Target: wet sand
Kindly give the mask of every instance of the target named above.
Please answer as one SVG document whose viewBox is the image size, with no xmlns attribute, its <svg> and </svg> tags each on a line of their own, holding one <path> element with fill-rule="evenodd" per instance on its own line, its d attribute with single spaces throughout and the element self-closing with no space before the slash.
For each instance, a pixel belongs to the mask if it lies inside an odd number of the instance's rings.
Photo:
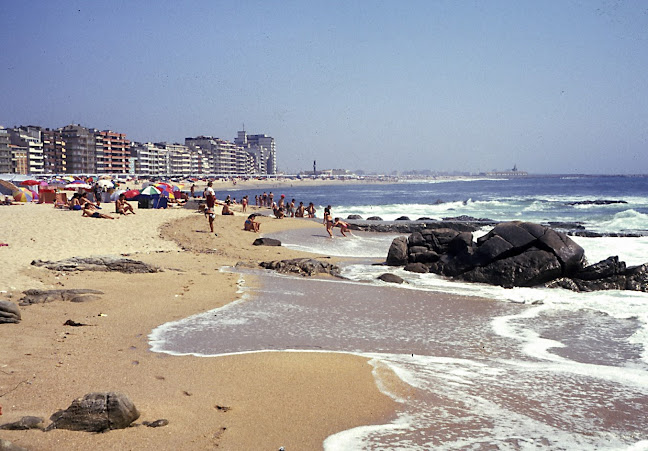
<svg viewBox="0 0 648 451">
<path fill-rule="evenodd" d="M 238 299 L 237 274 L 220 272 L 222 266 L 305 255 L 282 247 L 256 247 L 251 244 L 257 235 L 242 230 L 243 215 L 216 217 L 216 236 L 209 233 L 205 217 L 190 210 L 147 210 L 115 221 L 83 218 L 76 212 L 55 211 L 50 204 L 1 207 L 5 247 L 0 248 L 0 263 L 11 270 L 3 278 L 2 298 L 17 301 L 26 288 L 93 288 L 104 292 L 100 300 L 82 303 L 55 302 L 21 308 L 22 323 L 0 325 L 0 402 L 3 412 L 0 423 L 15 421 L 27 414 L 47 418 L 56 411 L 68 407 L 73 399 L 95 391 L 119 391 L 129 396 L 141 413 L 137 427 L 101 434 L 65 431 L 0 431 L 0 437 L 33 450 L 72 449 L 270 449 L 318 449 L 330 434 L 357 426 L 380 423 L 394 417 L 395 403 L 377 389 L 367 358 L 343 354 L 281 353 L 251 354 L 217 358 L 179 357 L 149 351 L 148 334 L 159 325 L 218 307 Z M 59 273 L 28 265 L 32 258 L 54 259 L 100 254 L 123 255 L 163 267 L 165 272 L 150 274 L 127 274 L 92 272 Z M 261 217 L 262 233 L 293 227 L 313 227 L 312 222 L 293 219 L 277 220 Z M 155 429 L 141 426 L 142 421 L 152 421 L 166 417 L 170 425 Z M 63 326 L 68 319 L 89 325 L 81 327 Z"/>
</svg>

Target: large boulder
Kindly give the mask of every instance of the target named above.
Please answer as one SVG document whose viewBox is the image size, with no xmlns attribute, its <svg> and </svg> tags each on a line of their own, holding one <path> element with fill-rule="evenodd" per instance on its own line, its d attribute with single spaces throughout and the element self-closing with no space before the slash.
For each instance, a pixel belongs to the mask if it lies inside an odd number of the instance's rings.
<svg viewBox="0 0 648 451">
<path fill-rule="evenodd" d="M 21 315 L 19 307 L 15 303 L 8 301 L 4 300 L 0 300 L 0 324 L 7 323 L 17 323 L 21 321 Z"/>
<path fill-rule="evenodd" d="M 400 284 L 404 283 L 404 279 L 392 273 L 384 273 L 377 277 L 377 279 L 381 280 L 388 283 L 393 283 Z"/>
<path fill-rule="evenodd" d="M 263 238 L 257 238 L 252 244 L 256 246 L 281 246 L 281 243 L 282 244 L 280 240 L 266 237 L 261 237 Z"/>
<path fill-rule="evenodd" d="M 542 284 L 562 276 L 562 267 L 556 256 L 549 252 L 537 249 L 530 249 L 521 254 L 495 261 L 486 266 L 474 268 L 459 275 L 462 280 L 499 285 L 508 288 L 519 286 L 529 287 Z"/>
<path fill-rule="evenodd" d="M 408 263 L 408 252 L 407 237 L 396 237 L 392 242 L 388 252 L 386 263 L 390 266 L 400 266 L 404 265 Z"/>
<path fill-rule="evenodd" d="M 122 394 L 114 392 L 87 393 L 83 398 L 76 398 L 66 410 L 56 412 L 51 418 L 52 422 L 46 430 L 59 429 L 93 432 L 101 432 L 113 429 L 122 429 L 128 427 L 139 418 L 140 414 L 129 398 Z"/>
</svg>

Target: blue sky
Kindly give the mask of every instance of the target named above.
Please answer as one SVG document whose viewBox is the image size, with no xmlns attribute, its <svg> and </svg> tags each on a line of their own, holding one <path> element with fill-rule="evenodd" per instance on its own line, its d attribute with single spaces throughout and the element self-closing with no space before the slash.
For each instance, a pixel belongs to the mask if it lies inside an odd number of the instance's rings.
<svg viewBox="0 0 648 451">
<path fill-rule="evenodd" d="M 185 137 L 204 134 L 232 140 L 243 125 L 250 134 L 265 133 L 276 139 L 279 169 L 291 172 L 310 169 L 315 158 L 319 168 L 342 168 L 384 172 L 420 169 L 475 172 L 518 167 L 533 173 L 648 173 L 648 3 L 644 1 L 323 1 L 21 1 L 0 0 L 3 60 L 0 66 L 0 124 L 6 127 L 30 124 L 56 128 L 71 123 L 126 133 L 131 140 L 183 142 Z"/>
</svg>

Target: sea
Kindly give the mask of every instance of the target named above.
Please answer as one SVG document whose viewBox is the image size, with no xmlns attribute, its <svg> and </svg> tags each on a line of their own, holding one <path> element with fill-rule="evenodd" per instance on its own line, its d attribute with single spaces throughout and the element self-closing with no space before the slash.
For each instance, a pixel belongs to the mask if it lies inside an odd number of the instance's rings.
<svg viewBox="0 0 648 451">
<path fill-rule="evenodd" d="M 625 291 L 573 292 L 563 289 L 501 287 L 453 281 L 434 274 L 411 273 L 382 264 L 395 234 L 353 232 L 344 239 L 337 228 L 331 240 L 322 227 L 276 233 L 284 246 L 342 259 L 342 280 L 323 280 L 225 268 L 239 273 L 239 300 L 217 309 L 159 326 L 149 336 L 153 352 L 209 357 L 252 352 L 326 352 L 355 354 L 368 358 L 378 388 L 397 402 L 397 413 L 388 422 L 341 431 L 327 438 L 323 445 L 326 450 L 419 450 L 438 449 L 537 450 L 648 449 L 648 293 Z M 438 179 L 388 183 L 304 187 L 299 185 L 277 188 L 273 195 L 315 204 L 320 217 L 324 207 L 330 204 L 333 216 L 344 218 L 352 214 L 394 220 L 400 217 L 444 219 L 463 215 L 500 221 L 520 220 L 541 223 L 571 223 L 597 236 L 572 236 L 584 249 L 589 264 L 616 255 L 629 266 L 648 263 L 648 176 L 529 176 L 510 178 Z M 393 272 L 407 281 L 402 286 L 377 281 L 378 274 Z M 262 192 L 232 190 L 217 196 L 254 197 Z M 487 226 L 474 234 L 475 238 L 489 231 Z M 245 281 L 252 275 L 258 282 L 252 286 Z"/>
</svg>

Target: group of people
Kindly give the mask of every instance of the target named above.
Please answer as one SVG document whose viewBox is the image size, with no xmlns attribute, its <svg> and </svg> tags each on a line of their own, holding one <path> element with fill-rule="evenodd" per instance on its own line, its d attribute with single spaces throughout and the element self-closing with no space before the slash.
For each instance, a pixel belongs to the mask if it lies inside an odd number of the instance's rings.
<svg viewBox="0 0 648 451">
<path fill-rule="evenodd" d="M 333 238 L 332 229 L 336 227 L 339 227 L 342 236 L 347 237 L 346 233 L 348 230 L 349 224 L 344 221 L 342 221 L 339 217 L 333 218 L 331 212 L 331 204 L 324 208 L 324 214 L 323 223 L 325 226 L 327 232 L 331 238 Z"/>
<path fill-rule="evenodd" d="M 110 219 L 116 219 L 112 216 L 100 212 L 101 208 L 99 199 L 98 198 L 94 201 L 88 199 L 86 191 L 82 193 L 74 193 L 71 199 L 66 203 L 55 203 L 55 208 L 66 208 L 75 211 L 82 211 L 82 216 L 84 217 Z M 136 214 L 133 207 L 126 199 L 123 193 L 118 196 L 115 202 L 115 213 L 123 215 L 132 214 Z"/>
</svg>

